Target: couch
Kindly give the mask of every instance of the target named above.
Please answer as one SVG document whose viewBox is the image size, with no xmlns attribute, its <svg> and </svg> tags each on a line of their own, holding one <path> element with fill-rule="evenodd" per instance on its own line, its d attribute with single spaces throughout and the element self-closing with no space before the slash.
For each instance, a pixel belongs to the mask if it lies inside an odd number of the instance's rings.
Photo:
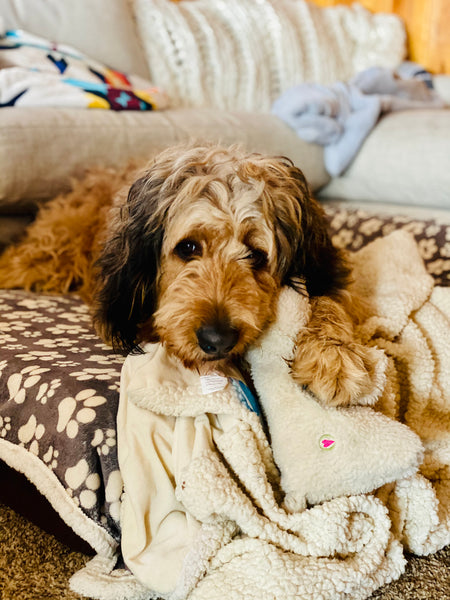
<svg viewBox="0 0 450 600">
<path fill-rule="evenodd" d="M 406 229 L 414 235 L 424 260 L 437 285 L 450 285 L 450 109 L 436 109 L 393 112 L 384 116 L 368 136 L 348 170 L 333 179 L 325 170 L 322 147 L 305 141 L 270 112 L 246 107 L 196 105 L 197 95 L 184 104 L 179 100 L 166 110 L 146 112 L 121 112 L 39 107 L 3 107 L 0 111 L 0 248 L 17 241 L 41 205 L 54 196 L 69 189 L 73 178 L 81 177 L 90 165 L 121 166 L 130 160 L 149 156 L 168 146 L 191 139 L 243 144 L 248 150 L 290 157 L 304 172 L 312 189 L 325 206 L 334 243 L 352 252 L 396 229 Z M 3 448 L 1 470 L 7 484 L 0 492 L 1 499 L 63 538 L 68 544 L 111 561 L 120 541 L 119 513 L 121 488 L 116 462 L 114 421 L 122 357 L 117 356 L 97 338 L 90 323 L 88 308 L 75 296 L 38 296 L 18 289 L 0 292 L 0 442 Z M 131 2 L 39 0 L 32 5 L 24 0 L 0 0 L 0 14 L 6 28 L 21 28 L 48 39 L 68 44 L 116 69 L 135 74 L 162 86 L 166 81 L 149 59 L 150 41 L 143 38 L 138 19 L 144 15 L 133 11 Z M 448 78 L 435 76 L 435 88 L 450 102 Z M 47 500 L 25 501 L 17 490 L 24 488 L 27 499 L 36 492 L 20 474 L 24 474 Z M 321 74 L 323 83 L 330 83 L 342 67 L 337 60 L 332 71 Z M 385 30 L 401 31 L 398 21 L 384 22 Z M 400 41 L 394 54 L 372 59 L 398 60 Z M 316 13 L 309 27 L 323 28 Z M 87 451 L 85 456 L 74 451 L 77 441 Z M 352 66 L 354 71 L 365 63 L 359 58 Z M 329 53 L 337 41 L 327 37 Z M 372 34 L 380 29 L 380 22 L 374 23 Z M 355 40 L 354 53 L 362 49 Z M 14 439 L 10 433 L 18 421 Z"/>
</svg>

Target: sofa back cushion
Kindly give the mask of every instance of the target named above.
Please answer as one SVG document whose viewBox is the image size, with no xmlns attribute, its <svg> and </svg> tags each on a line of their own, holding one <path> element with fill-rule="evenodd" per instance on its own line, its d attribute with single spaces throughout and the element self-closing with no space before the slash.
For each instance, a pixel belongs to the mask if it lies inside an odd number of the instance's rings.
<svg viewBox="0 0 450 600">
<path fill-rule="evenodd" d="M 148 70 L 129 4 L 126 0 L 0 0 L 0 15 L 3 19 L 6 30 L 19 28 L 56 42 L 64 43 L 73 46 L 85 54 L 118 70 L 148 78 Z"/>
<path fill-rule="evenodd" d="M 273 115 L 220 111 L 212 109 L 182 109 L 166 111 L 130 111 L 118 112 L 102 110 L 31 108 L 7 108 L 0 110 L 0 163 L 3 167 L 0 182 L 0 213 L 22 213 L 37 207 L 36 203 L 69 189 L 71 177 L 81 177 L 87 168 L 95 166 L 122 167 L 131 160 L 141 163 L 148 161 L 152 155 L 169 146 L 192 141 L 221 143 L 226 145 L 239 142 L 248 150 L 267 154 L 288 156 L 304 171 L 312 188 L 316 189 L 330 180 L 324 168 L 322 147 L 302 141 L 295 132 Z"/>
</svg>

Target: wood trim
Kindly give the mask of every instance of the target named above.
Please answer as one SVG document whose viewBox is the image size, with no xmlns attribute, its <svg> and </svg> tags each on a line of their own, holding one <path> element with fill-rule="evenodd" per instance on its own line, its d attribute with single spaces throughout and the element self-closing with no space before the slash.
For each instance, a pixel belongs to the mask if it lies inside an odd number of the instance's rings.
<svg viewBox="0 0 450 600">
<path fill-rule="evenodd" d="M 450 0 L 360 0 L 360 3 L 373 12 L 388 12 L 397 14 L 404 20 L 408 37 L 408 51 L 410 59 L 422 65 L 433 73 L 450 73 Z M 355 0 L 313 0 L 315 4 L 325 7 L 340 4 L 351 5 Z"/>
</svg>

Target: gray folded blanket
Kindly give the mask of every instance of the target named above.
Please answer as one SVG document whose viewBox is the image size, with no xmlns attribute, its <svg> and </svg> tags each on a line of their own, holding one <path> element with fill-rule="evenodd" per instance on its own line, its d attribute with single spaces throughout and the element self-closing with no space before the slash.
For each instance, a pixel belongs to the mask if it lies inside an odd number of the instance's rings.
<svg viewBox="0 0 450 600">
<path fill-rule="evenodd" d="M 360 73 L 347 83 L 339 82 L 329 86 L 312 83 L 304 83 L 289 89 L 274 102 L 271 112 L 290 125 L 303 140 L 323 145 L 325 167 L 331 176 L 338 176 L 348 167 L 364 141 L 383 113 L 393 111 L 417 108 L 443 108 L 444 102 L 433 89 L 431 78 L 419 65 L 406 61 L 396 71 L 379 67 L 372 67 Z"/>
</svg>

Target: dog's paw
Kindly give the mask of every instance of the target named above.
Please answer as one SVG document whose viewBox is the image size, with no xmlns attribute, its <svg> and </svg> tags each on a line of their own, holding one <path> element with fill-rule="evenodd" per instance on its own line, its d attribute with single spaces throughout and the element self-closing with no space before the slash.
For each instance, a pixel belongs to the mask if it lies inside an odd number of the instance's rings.
<svg viewBox="0 0 450 600">
<path fill-rule="evenodd" d="M 353 341 L 343 342 L 331 339 L 317 339 L 313 337 L 306 336 L 298 342 L 292 366 L 292 375 L 295 381 L 308 389 L 321 401 L 330 406 L 346 406 L 354 404 L 367 404 L 375 401 L 375 397 L 380 391 L 380 360 L 379 351 L 373 348 L 365 346 Z"/>
</svg>

